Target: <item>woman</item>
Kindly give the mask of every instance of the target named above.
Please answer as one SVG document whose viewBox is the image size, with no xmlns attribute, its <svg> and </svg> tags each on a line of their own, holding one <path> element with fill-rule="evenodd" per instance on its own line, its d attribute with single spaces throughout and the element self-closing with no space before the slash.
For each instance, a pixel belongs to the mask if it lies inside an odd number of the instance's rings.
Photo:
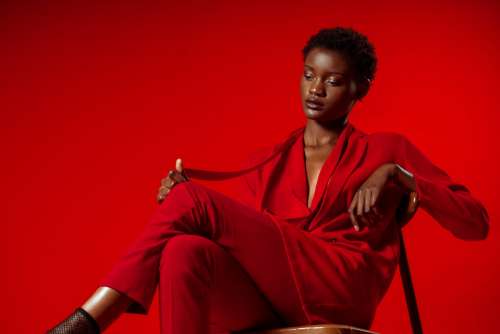
<svg viewBox="0 0 500 334">
<path fill-rule="evenodd" d="M 374 78 L 377 62 L 373 46 L 365 36 L 349 28 L 322 29 L 310 38 L 303 50 L 304 72 L 301 81 L 301 97 L 306 120 L 305 126 L 296 130 L 281 144 L 255 153 L 250 160 L 252 166 L 245 171 L 241 202 L 192 181 L 187 177 L 205 176 L 202 171 L 183 169 L 181 159 L 177 160 L 175 169 L 163 181 L 157 198 L 161 203 L 142 234 L 104 279 L 95 293 L 69 317 L 52 329 L 49 333 L 97 333 L 104 330 L 123 312 L 147 313 L 157 285 L 159 290 L 161 333 L 192 333 L 225 332 L 255 328 L 324 323 L 339 323 L 365 328 L 370 327 L 377 306 L 388 288 L 398 263 L 399 245 L 396 215 L 399 206 L 408 193 L 416 194 L 422 207 L 440 224 L 461 239 L 486 239 L 489 227 L 488 214 L 482 204 L 472 196 L 466 187 L 455 182 L 401 134 L 383 132 L 366 135 L 347 121 L 354 104 L 366 95 Z"/>
</svg>

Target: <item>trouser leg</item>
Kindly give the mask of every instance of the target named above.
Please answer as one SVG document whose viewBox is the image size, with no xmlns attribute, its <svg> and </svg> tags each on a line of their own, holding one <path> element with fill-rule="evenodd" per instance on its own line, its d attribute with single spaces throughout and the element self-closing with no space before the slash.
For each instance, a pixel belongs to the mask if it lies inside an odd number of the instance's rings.
<svg viewBox="0 0 500 334">
<path fill-rule="evenodd" d="M 160 265 L 159 295 L 161 330 L 161 334 L 184 333 L 208 333 L 207 328 L 211 328 L 211 333 L 224 333 L 253 328 L 268 328 L 282 324 L 271 305 L 249 276 L 234 257 L 213 241 L 196 235 L 182 235 L 172 238 L 164 249 Z"/>
<path fill-rule="evenodd" d="M 126 294 L 135 301 L 127 311 L 146 314 L 151 303 L 159 278 L 159 267 L 163 249 L 172 237 L 180 235 L 198 235 L 211 240 L 222 247 L 237 260 L 284 320 L 290 324 L 300 324 L 307 323 L 294 282 L 279 230 L 270 218 L 254 209 L 200 184 L 188 181 L 176 185 L 152 216 L 142 233 L 104 279 L 100 285 L 108 286 Z"/>
</svg>

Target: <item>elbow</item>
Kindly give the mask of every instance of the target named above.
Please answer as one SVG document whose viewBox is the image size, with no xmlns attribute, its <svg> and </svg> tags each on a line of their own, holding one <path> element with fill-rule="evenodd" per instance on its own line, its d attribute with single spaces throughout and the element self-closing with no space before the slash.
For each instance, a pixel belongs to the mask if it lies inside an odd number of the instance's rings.
<svg viewBox="0 0 500 334">
<path fill-rule="evenodd" d="M 469 230 L 465 232 L 464 231 L 458 232 L 452 231 L 452 234 L 459 239 L 466 241 L 479 241 L 487 239 L 489 232 L 489 228 L 487 224 L 486 226 L 480 229 Z"/>
<path fill-rule="evenodd" d="M 481 210 L 480 217 L 481 215 L 478 234 L 479 237 L 474 240 L 484 240 L 488 237 L 489 233 L 490 224 L 489 220 L 489 216 L 484 206 Z"/>
<path fill-rule="evenodd" d="M 479 238 L 475 240 L 486 240 L 489 234 L 490 223 L 489 222 L 489 217 L 485 209 L 482 213 L 482 217 L 480 226 L 479 237 Z"/>
<path fill-rule="evenodd" d="M 487 239 L 487 238 L 489 234 L 489 223 L 486 223 L 485 225 L 483 234 L 482 234 L 480 239 L 477 240 L 483 240 Z"/>
<path fill-rule="evenodd" d="M 473 236 L 467 239 L 469 240 L 475 240 L 479 241 L 487 239 L 487 238 L 489 234 L 489 224 L 486 220 L 485 222 L 482 222 L 480 226 L 475 230 L 473 234 L 470 235 Z"/>
<path fill-rule="evenodd" d="M 484 209 L 481 213 L 481 217 L 472 221 L 466 222 L 465 226 L 469 227 L 460 232 L 453 233 L 456 237 L 463 240 L 472 241 L 479 241 L 487 239 L 489 232 L 490 227 L 489 218 L 487 213 Z"/>
</svg>

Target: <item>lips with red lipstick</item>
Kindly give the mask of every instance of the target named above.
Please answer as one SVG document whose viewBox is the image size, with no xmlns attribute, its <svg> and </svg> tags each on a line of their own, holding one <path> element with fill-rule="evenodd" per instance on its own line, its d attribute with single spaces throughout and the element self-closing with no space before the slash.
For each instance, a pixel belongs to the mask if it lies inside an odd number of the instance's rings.
<svg viewBox="0 0 500 334">
<path fill-rule="evenodd" d="M 325 104 L 317 99 L 312 98 L 308 98 L 307 100 L 306 98 L 305 105 L 306 105 L 308 109 L 316 110 L 320 110 L 323 109 L 324 105 Z"/>
</svg>

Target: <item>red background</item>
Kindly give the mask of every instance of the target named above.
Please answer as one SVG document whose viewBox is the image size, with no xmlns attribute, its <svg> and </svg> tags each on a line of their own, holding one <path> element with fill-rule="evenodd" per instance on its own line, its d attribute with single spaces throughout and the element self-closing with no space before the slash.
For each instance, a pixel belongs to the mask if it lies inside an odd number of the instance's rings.
<svg viewBox="0 0 500 334">
<path fill-rule="evenodd" d="M 405 231 L 414 280 L 426 333 L 492 332 L 497 324 L 500 305 L 499 236 L 495 225 L 500 213 L 495 204 L 498 188 L 498 98 L 500 7 L 493 1 L 388 2 L 330 1 L 185 2 L 125 4 L 119 1 L 103 4 L 84 2 L 41 4 L 20 1 L 0 4 L 1 64 L 0 151 L 2 155 L 0 202 L 6 236 L 0 244 L 3 272 L 0 276 L 3 297 L 0 309 L 1 333 L 39 333 L 67 315 L 93 292 L 98 281 L 138 233 L 154 209 L 159 181 L 181 156 L 187 166 L 231 170 L 254 148 L 276 142 L 304 122 L 298 90 L 302 68 L 301 49 L 309 36 L 322 27 L 340 25 L 351 26 L 368 35 L 376 47 L 380 66 L 372 89 L 363 102 L 355 107 L 350 121 L 367 132 L 386 130 L 404 133 L 434 161 L 458 181 L 464 183 L 488 208 L 492 226 L 488 240 L 481 242 L 458 241 L 421 210 Z M 384 333 L 410 333 L 400 281 L 397 276 L 379 310 L 373 328 Z M 125 315 L 111 327 L 109 333 L 154 333 L 159 331 L 156 301 L 149 316 Z M 211 185 L 230 194 L 232 180 Z"/>
</svg>

